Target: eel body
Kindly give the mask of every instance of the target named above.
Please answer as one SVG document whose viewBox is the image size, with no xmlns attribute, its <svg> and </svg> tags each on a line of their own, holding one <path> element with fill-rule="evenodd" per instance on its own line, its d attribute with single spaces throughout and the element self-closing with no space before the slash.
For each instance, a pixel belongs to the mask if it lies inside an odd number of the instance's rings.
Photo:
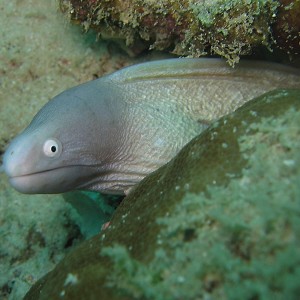
<svg viewBox="0 0 300 300">
<path fill-rule="evenodd" d="M 13 140 L 4 155 L 4 169 L 8 176 L 11 184 L 17 190 L 24 193 L 59 193 L 77 189 L 93 190 L 108 193 L 122 194 L 140 181 L 148 174 L 167 162 L 188 142 L 206 128 L 211 122 L 232 111 L 251 99 L 276 88 L 300 87 L 300 74 L 299 70 L 276 64 L 249 61 L 240 63 L 236 68 L 229 67 L 224 61 L 217 59 L 171 59 L 135 65 L 67 90 L 50 100 L 37 114 L 27 128 Z"/>
</svg>

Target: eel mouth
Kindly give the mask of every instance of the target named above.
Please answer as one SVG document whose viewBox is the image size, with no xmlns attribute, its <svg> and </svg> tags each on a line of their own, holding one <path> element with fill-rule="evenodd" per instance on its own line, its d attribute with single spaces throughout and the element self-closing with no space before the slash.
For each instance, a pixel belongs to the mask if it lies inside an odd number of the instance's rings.
<svg viewBox="0 0 300 300">
<path fill-rule="evenodd" d="M 4 169 L 4 170 L 9 179 L 20 178 L 30 177 L 39 176 L 43 176 L 46 174 L 50 174 L 58 175 L 55 173 L 59 172 L 63 172 L 61 173 L 63 174 L 76 171 L 88 170 L 91 172 L 90 170 L 98 166 L 93 165 L 84 165 L 80 164 L 82 165 L 67 165 L 59 167 L 52 168 L 34 172 L 30 173 L 16 174 L 11 174 L 5 170 L 5 166 Z"/>
<path fill-rule="evenodd" d="M 17 175 L 9 174 L 9 181 L 12 186 L 18 191 L 22 193 L 29 194 L 46 194 L 61 193 L 69 191 L 76 188 L 79 184 L 82 184 L 82 180 L 89 174 L 91 173 L 90 168 L 81 166 L 74 165 L 70 166 L 59 167 L 54 169 L 50 169 L 32 173 L 24 174 Z"/>
<path fill-rule="evenodd" d="M 16 178 L 21 178 L 25 177 L 36 176 L 46 173 L 51 173 L 52 171 L 61 170 L 61 169 L 77 167 L 77 165 L 68 165 L 70 166 L 55 167 L 57 168 L 48 169 L 34 172 L 30 173 L 19 174 L 13 175 L 15 174 L 9 174 L 7 171 L 6 173 L 9 178 L 9 179 Z"/>
</svg>

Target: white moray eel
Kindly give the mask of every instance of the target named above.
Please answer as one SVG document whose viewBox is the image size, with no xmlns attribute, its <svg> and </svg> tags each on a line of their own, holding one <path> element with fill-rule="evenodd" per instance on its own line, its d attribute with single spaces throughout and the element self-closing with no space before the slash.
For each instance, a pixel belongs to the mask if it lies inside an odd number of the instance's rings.
<svg viewBox="0 0 300 300">
<path fill-rule="evenodd" d="M 210 122 L 234 110 L 251 99 L 276 88 L 300 87 L 300 74 L 299 70 L 276 64 L 252 61 L 241 62 L 234 68 L 229 67 L 225 62 L 219 59 L 170 59 L 140 64 L 125 68 L 112 74 L 83 84 L 65 91 L 48 102 L 37 114 L 28 127 L 12 141 L 4 156 L 4 169 L 13 187 L 21 193 L 60 193 L 75 189 L 85 189 L 109 193 L 122 194 L 139 182 L 146 176 L 173 158 L 184 145 L 206 128 Z"/>
</svg>

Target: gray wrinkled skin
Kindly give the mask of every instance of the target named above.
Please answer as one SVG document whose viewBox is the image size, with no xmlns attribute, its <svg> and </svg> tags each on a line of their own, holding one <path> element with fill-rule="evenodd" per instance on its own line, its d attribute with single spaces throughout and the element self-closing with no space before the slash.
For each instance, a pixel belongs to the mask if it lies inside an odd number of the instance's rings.
<svg viewBox="0 0 300 300">
<path fill-rule="evenodd" d="M 60 193 L 75 189 L 83 189 L 99 191 L 105 193 L 123 194 L 147 175 L 170 160 L 183 146 L 202 131 L 214 120 L 234 110 L 251 99 L 276 88 L 300 87 L 300 71 L 275 64 L 259 62 L 241 62 L 234 70 L 223 61 L 218 59 L 170 59 L 132 66 L 90 82 L 72 88 L 60 94 L 47 103 L 37 114 L 27 128 L 12 141 L 4 156 L 4 169 L 8 176 L 11 184 L 15 189 L 23 193 Z"/>
</svg>

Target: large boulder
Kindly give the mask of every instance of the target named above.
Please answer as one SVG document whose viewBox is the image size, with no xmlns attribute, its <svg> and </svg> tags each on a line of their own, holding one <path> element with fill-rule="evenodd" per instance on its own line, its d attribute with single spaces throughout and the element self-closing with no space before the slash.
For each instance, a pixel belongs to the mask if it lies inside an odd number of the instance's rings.
<svg viewBox="0 0 300 300">
<path fill-rule="evenodd" d="M 279 90 L 264 95 L 249 102 L 235 112 L 220 119 L 192 141 L 170 162 L 143 180 L 130 195 L 125 198 L 116 211 L 108 228 L 79 246 L 59 263 L 55 269 L 36 283 L 28 293 L 26 299 L 174 299 L 298 299 L 300 291 L 300 109 L 300 90 Z"/>
</svg>

